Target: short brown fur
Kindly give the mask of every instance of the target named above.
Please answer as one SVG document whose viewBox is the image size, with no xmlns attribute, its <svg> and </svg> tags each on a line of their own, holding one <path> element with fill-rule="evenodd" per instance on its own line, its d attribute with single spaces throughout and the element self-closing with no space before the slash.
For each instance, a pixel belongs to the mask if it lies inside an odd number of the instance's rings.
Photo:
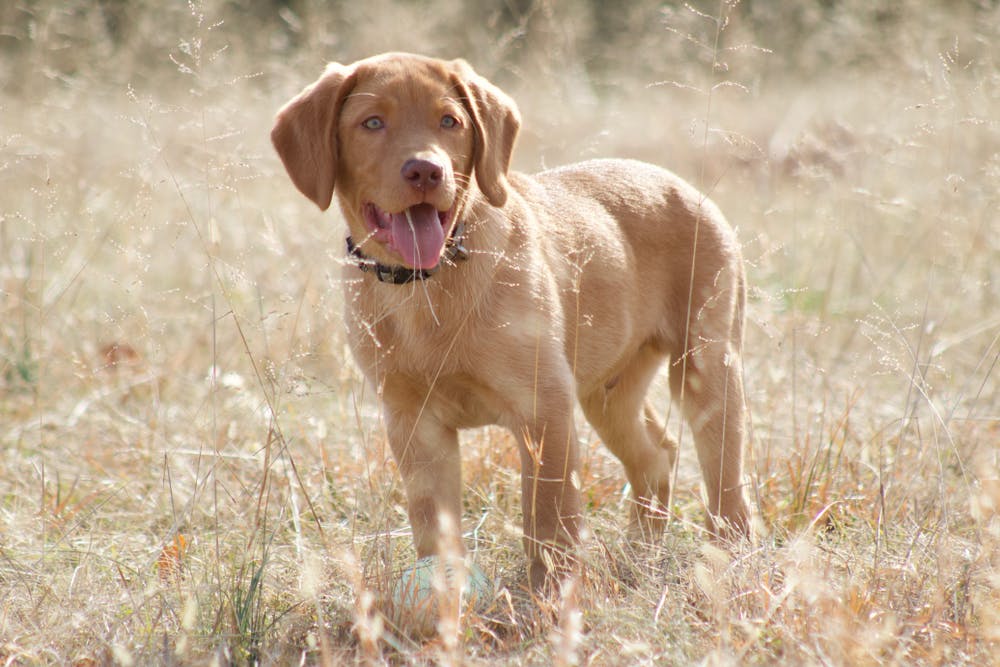
<svg viewBox="0 0 1000 667">
<path fill-rule="evenodd" d="M 746 535 L 750 519 L 741 481 L 745 414 L 740 362 L 745 288 L 739 241 L 715 205 L 675 175 L 654 165 L 622 160 L 589 161 L 529 176 L 508 171 L 520 117 L 513 101 L 460 60 L 448 62 L 396 52 L 329 69 L 278 113 L 271 138 L 295 185 L 323 210 L 336 193 L 350 232 L 366 256 L 388 265 L 405 264 L 400 255 L 374 238 L 362 210 L 369 203 L 393 213 L 424 202 L 455 213 L 446 232 L 462 221 L 469 261 L 443 259 L 435 276 L 403 285 L 385 284 L 350 263 L 345 267 L 346 319 L 353 353 L 384 403 L 390 444 L 403 478 L 417 553 L 420 558 L 442 549 L 442 516 L 457 527 L 462 512 L 458 429 L 497 423 L 511 430 L 521 448 L 524 540 L 533 587 L 542 586 L 551 563 L 566 563 L 581 529 L 579 454 L 573 415 L 576 400 L 604 443 L 622 462 L 633 493 L 631 534 L 649 540 L 660 534 L 669 504 L 677 447 L 645 394 L 657 369 L 668 359 L 671 391 L 692 430 L 707 493 L 708 526 L 717 535 Z M 421 188 L 401 177 L 401 167 L 415 160 L 437 166 L 440 180 Z M 372 116 L 382 119 L 384 127 L 373 130 L 362 125 Z M 458 127 L 443 127 L 444 114 L 457 118 Z"/>
</svg>

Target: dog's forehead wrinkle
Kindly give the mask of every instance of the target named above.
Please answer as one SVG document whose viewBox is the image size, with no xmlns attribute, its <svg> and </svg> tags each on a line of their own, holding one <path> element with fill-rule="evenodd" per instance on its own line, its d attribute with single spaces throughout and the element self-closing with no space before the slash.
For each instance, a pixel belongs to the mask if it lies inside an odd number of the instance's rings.
<svg viewBox="0 0 1000 667">
<path fill-rule="evenodd" d="M 381 66 L 374 68 L 365 68 L 359 78 L 358 86 L 363 87 L 373 86 L 381 90 L 389 91 L 397 95 L 409 92 L 420 94 L 426 99 L 431 99 L 451 97 L 459 90 L 459 84 L 448 77 L 446 73 L 433 67 L 424 67 L 398 66 L 392 67 Z"/>
<path fill-rule="evenodd" d="M 464 91 L 461 87 L 463 84 L 459 82 L 455 82 L 450 85 L 445 92 L 446 97 L 457 104 L 462 104 L 462 101 L 465 97 Z"/>
<path fill-rule="evenodd" d="M 454 112 L 464 122 L 471 124 L 473 119 L 460 99 L 446 95 L 440 98 L 443 106 Z"/>
</svg>

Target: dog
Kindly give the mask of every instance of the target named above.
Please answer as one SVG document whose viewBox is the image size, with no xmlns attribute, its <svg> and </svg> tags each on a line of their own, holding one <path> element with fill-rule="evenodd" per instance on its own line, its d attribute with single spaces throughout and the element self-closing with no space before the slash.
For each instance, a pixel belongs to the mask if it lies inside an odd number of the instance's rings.
<svg viewBox="0 0 1000 667">
<path fill-rule="evenodd" d="M 574 566 L 573 552 L 582 527 L 580 456 L 574 420 L 576 402 L 607 448 L 621 461 L 632 492 L 629 532 L 636 539 L 655 540 L 667 518 L 678 447 L 645 393 L 658 369 L 668 361 L 670 391 L 692 431 L 706 492 L 708 529 L 724 539 L 748 535 L 751 515 L 742 488 L 742 454 L 746 419 L 741 369 L 745 284 L 739 241 L 717 206 L 666 169 L 633 160 L 592 160 L 528 176 L 509 170 L 521 119 L 515 102 L 461 60 L 445 61 L 412 54 L 386 53 L 346 65 L 334 64 L 277 113 L 271 139 L 294 185 L 323 211 L 336 195 L 349 232 L 344 272 L 346 321 L 352 352 L 383 403 L 389 443 L 403 481 L 417 557 L 439 554 L 448 538 L 441 526 L 460 526 L 462 494 L 458 429 L 494 424 L 508 428 L 518 442 L 521 466 L 523 531 L 530 584 L 536 591 Z"/>
</svg>

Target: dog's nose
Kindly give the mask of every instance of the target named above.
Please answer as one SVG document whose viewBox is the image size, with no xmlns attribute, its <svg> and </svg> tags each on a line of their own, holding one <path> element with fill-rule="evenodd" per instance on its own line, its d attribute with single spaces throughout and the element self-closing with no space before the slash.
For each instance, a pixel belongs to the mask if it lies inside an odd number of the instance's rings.
<svg viewBox="0 0 1000 667">
<path fill-rule="evenodd" d="M 410 159 L 405 162 L 401 170 L 402 178 L 416 189 L 422 191 L 429 191 L 437 187 L 442 182 L 444 170 L 442 166 L 428 160 L 420 159 Z"/>
</svg>

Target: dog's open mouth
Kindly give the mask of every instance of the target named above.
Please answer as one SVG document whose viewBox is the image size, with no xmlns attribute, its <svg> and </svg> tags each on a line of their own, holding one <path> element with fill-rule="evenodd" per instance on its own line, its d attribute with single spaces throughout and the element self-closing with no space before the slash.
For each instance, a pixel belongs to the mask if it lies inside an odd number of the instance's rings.
<svg viewBox="0 0 1000 667">
<path fill-rule="evenodd" d="M 425 203 L 415 205 L 397 213 L 387 213 L 370 202 L 363 206 L 364 219 L 373 238 L 385 244 L 400 256 L 406 264 L 415 269 L 431 269 L 438 265 L 446 240 L 445 232 L 449 229 L 454 213 L 454 207 L 446 211 L 438 211 L 433 205 Z"/>
</svg>

